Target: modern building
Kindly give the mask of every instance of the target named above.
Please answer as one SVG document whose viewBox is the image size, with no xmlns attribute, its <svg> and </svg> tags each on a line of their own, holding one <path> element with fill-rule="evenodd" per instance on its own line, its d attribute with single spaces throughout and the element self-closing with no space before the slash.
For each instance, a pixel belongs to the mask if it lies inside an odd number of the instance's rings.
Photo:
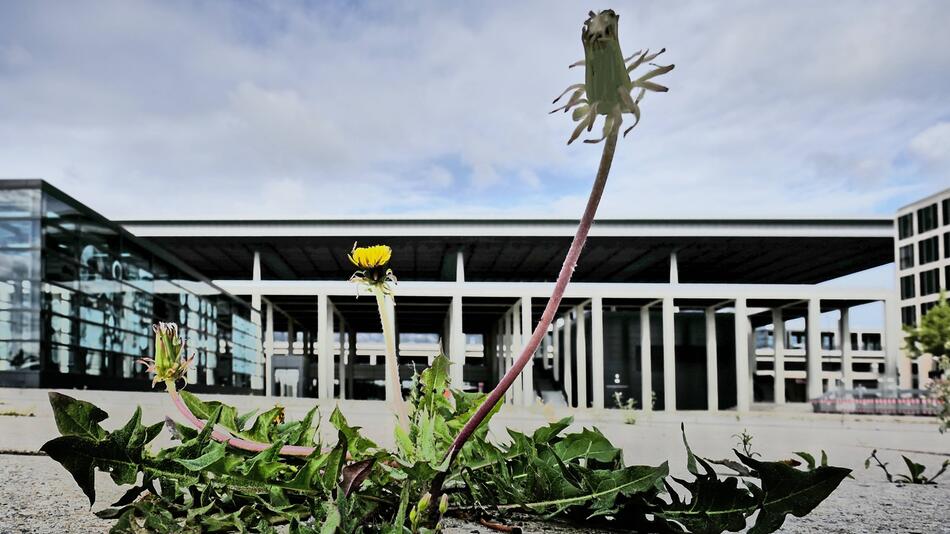
<svg viewBox="0 0 950 534">
<path fill-rule="evenodd" d="M 195 389 L 240 392 L 263 391 L 263 369 L 258 356 L 258 331 L 253 322 L 251 306 L 219 289 L 205 277 L 153 243 L 135 237 L 47 183 L 34 181 L 0 181 L 0 386 L 57 388 L 70 387 L 105 389 L 147 389 L 150 385 L 144 366 L 135 361 L 153 354 L 152 324 L 163 320 L 181 324 L 181 334 L 196 363 L 188 378 Z"/>
<path fill-rule="evenodd" d="M 937 303 L 941 293 L 946 291 L 950 282 L 950 188 L 898 209 L 896 217 L 895 260 L 897 267 L 897 283 L 900 293 L 902 324 L 916 325 L 924 314 Z M 917 361 L 903 360 L 902 387 L 926 387 L 931 374 L 936 371 L 933 359 L 922 358 Z"/>
<path fill-rule="evenodd" d="M 827 391 L 834 388 L 845 387 L 852 389 L 864 388 L 869 391 L 877 389 L 885 380 L 887 357 L 882 344 L 883 334 L 881 330 L 851 330 L 849 347 L 842 347 L 842 331 L 822 329 L 820 340 L 821 348 L 823 389 Z M 784 373 L 786 381 L 799 385 L 798 390 L 786 386 L 786 399 L 791 402 L 796 401 L 802 402 L 806 400 L 801 394 L 803 390 L 800 386 L 807 383 L 807 331 L 798 329 L 785 331 L 785 338 L 780 346 L 784 348 Z M 756 366 L 754 386 L 754 397 L 757 401 L 774 402 L 775 360 L 775 341 L 772 326 L 756 330 Z M 851 377 L 846 385 L 844 378 L 846 374 Z M 847 373 L 844 368 L 848 364 Z M 839 327 L 844 325 L 839 321 Z"/>
<path fill-rule="evenodd" d="M 894 220 L 880 219 L 732 220 L 598 220 L 551 329 L 538 353 L 509 395 L 510 403 L 532 404 L 538 396 L 578 407 L 611 407 L 616 393 L 648 409 L 749 409 L 753 402 L 795 402 L 817 397 L 829 386 L 873 382 L 891 389 L 897 385 L 901 339 L 898 295 L 889 287 L 854 288 L 822 283 L 894 261 Z M 541 314 L 575 229 L 575 220 L 378 220 L 130 221 L 107 223 L 123 240 L 178 268 L 172 280 L 216 302 L 228 302 L 242 313 L 228 315 L 232 329 L 237 316 L 255 333 L 241 347 L 260 346 L 253 363 L 263 370 L 264 393 L 334 398 L 381 398 L 384 387 L 383 352 L 375 300 L 358 294 L 346 256 L 356 240 L 362 244 L 386 243 L 394 248 L 392 267 L 399 278 L 395 308 L 401 379 L 406 381 L 442 348 L 451 357 L 453 382 L 471 390 L 491 388 L 512 362 Z M 12 361 L 14 315 L 37 308 L 3 297 L 0 361 Z M 851 331 L 850 309 L 867 304 L 879 305 L 886 319 L 880 331 L 865 334 Z M 36 366 L 56 368 L 52 338 L 45 329 L 34 335 Z M 860 343 L 843 343 L 854 335 L 878 335 L 872 371 Z M 7 220 L 43 220 L 38 211 L 16 217 L 15 207 L 7 200 L 0 212 Z M 40 182 L 1 182 L 4 192 L 29 186 L 43 192 L 56 191 Z M 39 258 L 50 254 L 56 243 L 46 238 L 27 247 Z M 129 332 L 148 337 L 147 325 L 160 315 L 154 313 Z M 126 353 L 105 346 L 102 357 L 124 361 Z M 80 378 L 84 370 L 67 366 L 64 379 Z M 778 343 L 756 344 L 763 331 Z M 836 324 L 829 338 L 821 325 Z M 30 283 L 47 284 L 47 279 L 33 276 Z M 6 244 L 0 254 L 20 251 Z M 17 279 L 7 269 L 0 279 Z M 135 384 L 149 386 L 143 376 Z"/>
</svg>

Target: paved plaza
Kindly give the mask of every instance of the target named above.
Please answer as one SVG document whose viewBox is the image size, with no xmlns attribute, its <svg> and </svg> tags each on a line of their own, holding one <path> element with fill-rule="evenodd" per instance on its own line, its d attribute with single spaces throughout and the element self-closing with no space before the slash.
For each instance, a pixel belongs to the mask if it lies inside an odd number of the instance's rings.
<svg viewBox="0 0 950 534">
<path fill-rule="evenodd" d="M 712 458 L 728 457 L 736 443 L 735 434 L 744 430 L 753 435 L 753 448 L 768 459 L 789 458 L 794 451 L 817 453 L 824 448 L 833 464 L 854 468 L 854 479 L 847 481 L 811 515 L 805 518 L 791 518 L 781 532 L 884 533 L 899 532 L 946 533 L 950 515 L 945 503 L 950 501 L 950 477 L 937 486 L 899 486 L 886 483 L 878 469 L 864 470 L 863 462 L 873 448 L 898 471 L 902 453 L 933 469 L 950 455 L 950 436 L 938 434 L 934 420 L 883 416 L 844 416 L 812 414 L 800 405 L 789 405 L 781 411 L 754 406 L 749 413 L 721 412 L 637 413 L 637 424 L 624 424 L 624 413 L 616 410 L 574 410 L 541 406 L 530 408 L 505 406 L 491 424 L 493 439 L 504 440 L 506 427 L 528 430 L 568 414 L 574 415 L 576 428 L 595 425 L 624 450 L 628 463 L 656 464 L 669 459 L 672 473 L 685 476 L 685 451 L 680 436 L 679 423 L 685 424 L 690 442 L 697 453 Z M 0 472 L 5 483 L 0 486 L 0 533 L 37 532 L 64 533 L 96 532 L 106 529 L 110 523 L 96 519 L 86 506 L 83 494 L 63 469 L 46 457 L 25 455 L 58 434 L 43 390 L 0 389 L 0 412 L 18 412 L 21 416 L 0 416 Z M 176 415 L 165 394 L 92 391 L 63 392 L 95 403 L 112 415 L 105 423 L 108 429 L 123 424 L 138 404 L 143 407 L 143 421 L 149 422 Z M 392 419 L 383 403 L 373 401 L 345 401 L 339 404 L 352 424 L 363 426 L 365 434 L 384 446 L 391 446 Z M 208 395 L 203 397 L 225 401 L 242 410 L 267 407 L 277 400 L 286 407 L 289 417 L 300 417 L 316 402 L 312 399 L 266 399 L 261 397 Z M 99 498 L 94 509 L 105 507 L 122 493 L 104 474 L 97 474 Z M 321 403 L 323 439 L 331 443 L 335 434 L 326 419 L 337 402 Z M 449 532 L 472 532 L 475 526 L 453 522 Z M 163 434 L 155 445 L 170 442 Z M 526 522 L 524 530 L 531 533 L 533 526 Z"/>
</svg>

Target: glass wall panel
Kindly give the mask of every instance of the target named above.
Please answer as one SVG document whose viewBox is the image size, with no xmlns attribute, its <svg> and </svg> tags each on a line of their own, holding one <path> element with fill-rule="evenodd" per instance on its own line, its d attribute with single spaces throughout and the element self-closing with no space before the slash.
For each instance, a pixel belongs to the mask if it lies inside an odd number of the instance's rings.
<svg viewBox="0 0 950 534">
<path fill-rule="evenodd" d="M 141 242 L 66 196 L 37 182 L 30 188 L 0 189 L 0 386 L 4 371 L 42 371 L 43 377 L 60 376 L 56 384 L 88 384 L 86 377 L 96 377 L 95 387 L 132 380 L 141 390 L 150 387 L 145 367 L 136 361 L 153 353 L 152 324 L 161 321 L 178 321 L 188 354 L 194 354 L 196 365 L 186 380 L 200 385 L 258 389 L 262 388 L 263 366 L 257 329 L 250 320 L 250 306 L 221 291 L 165 253 Z"/>
</svg>

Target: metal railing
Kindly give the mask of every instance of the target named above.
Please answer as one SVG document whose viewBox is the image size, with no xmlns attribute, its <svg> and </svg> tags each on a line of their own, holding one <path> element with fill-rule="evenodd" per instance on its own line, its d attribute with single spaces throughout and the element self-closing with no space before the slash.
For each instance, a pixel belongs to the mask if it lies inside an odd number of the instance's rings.
<svg viewBox="0 0 950 534">
<path fill-rule="evenodd" d="M 811 401 L 815 413 L 841 413 L 864 414 L 899 415 L 934 416 L 940 412 L 944 401 L 930 396 L 927 390 L 919 389 L 898 389 L 894 388 L 878 389 L 871 389 L 861 387 L 847 390 L 840 388 L 830 390 L 820 397 Z"/>
</svg>

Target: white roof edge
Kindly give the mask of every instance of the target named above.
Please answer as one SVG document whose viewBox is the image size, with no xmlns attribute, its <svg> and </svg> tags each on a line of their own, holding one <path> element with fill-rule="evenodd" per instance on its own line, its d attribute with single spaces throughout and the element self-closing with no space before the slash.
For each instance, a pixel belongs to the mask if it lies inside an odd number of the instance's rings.
<svg viewBox="0 0 950 534">
<path fill-rule="evenodd" d="M 897 213 L 900 214 L 906 211 L 912 211 L 917 208 L 922 207 L 922 205 L 938 200 L 942 197 L 950 194 L 950 187 L 927 196 L 905 205 L 897 209 Z"/>
<path fill-rule="evenodd" d="M 338 220 L 302 221 L 130 221 L 119 224 L 134 235 L 142 237 L 342 237 L 402 236 L 411 237 L 490 237 L 572 236 L 578 222 L 569 219 L 553 220 L 482 219 L 460 220 L 455 219 L 409 220 L 394 220 L 390 219 L 364 220 Z M 605 237 L 886 237 L 893 237 L 893 218 L 864 219 L 710 219 L 654 220 L 598 219 L 590 235 Z"/>
</svg>

